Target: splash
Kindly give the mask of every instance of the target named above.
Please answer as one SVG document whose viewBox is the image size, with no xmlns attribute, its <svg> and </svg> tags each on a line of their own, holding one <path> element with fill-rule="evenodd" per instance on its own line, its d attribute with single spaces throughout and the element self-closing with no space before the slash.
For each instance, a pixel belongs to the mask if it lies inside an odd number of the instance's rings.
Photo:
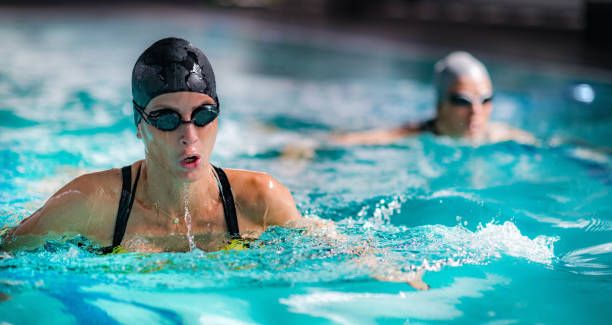
<svg viewBox="0 0 612 325">
<path fill-rule="evenodd" d="M 412 232 L 415 239 L 403 248 L 409 251 L 414 250 L 418 251 L 417 257 L 421 257 L 423 261 L 422 268 L 433 271 L 438 271 L 446 265 L 459 266 L 466 264 L 487 264 L 497 259 L 507 256 L 524 259 L 532 262 L 550 265 L 554 258 L 554 243 L 560 238 L 540 235 L 532 239 L 522 234 L 516 225 L 509 221 L 499 224 L 494 220 L 485 225 L 479 224 L 476 231 L 472 231 L 460 224 L 453 227 L 448 227 L 440 225 L 429 225 L 415 228 Z"/>
<path fill-rule="evenodd" d="M 499 257 L 503 254 L 515 257 L 524 258 L 530 261 L 545 264 L 550 264 L 555 256 L 554 253 L 554 242 L 558 241 L 559 237 L 552 237 L 541 235 L 531 239 L 523 235 L 514 223 L 507 221 L 502 224 L 496 224 L 494 220 L 483 226 L 479 224 L 475 233 L 466 233 L 464 239 L 468 242 L 464 245 L 471 250 L 479 253 L 484 256 L 490 256 Z"/>
<path fill-rule="evenodd" d="M 185 184 L 184 197 L 185 212 L 184 217 L 185 222 L 187 226 L 187 238 L 189 242 L 189 247 L 190 251 L 192 251 L 197 248 L 194 242 L 194 237 L 191 233 L 192 222 L 192 218 L 188 207 L 188 184 Z"/>
<path fill-rule="evenodd" d="M 452 227 L 440 224 L 429 224 L 411 227 L 395 223 L 406 223 L 405 219 L 411 217 L 402 211 L 407 198 L 403 196 L 379 199 L 375 202 L 364 205 L 355 216 L 337 222 L 343 232 L 352 236 L 354 244 L 365 238 L 370 238 L 368 244 L 385 251 L 385 258 L 397 259 L 407 270 L 424 269 L 436 272 L 445 266 L 459 266 L 465 264 L 487 264 L 496 259 L 508 256 L 525 259 L 531 262 L 550 265 L 555 261 L 554 243 L 560 239 L 558 236 L 536 235 L 534 239 L 524 235 L 513 221 L 498 221 L 494 219 L 486 223 L 473 223 L 474 218 L 456 216 L 458 224 Z M 434 197 L 444 197 L 440 190 L 440 195 Z M 474 200 L 471 196 L 465 199 Z"/>
</svg>

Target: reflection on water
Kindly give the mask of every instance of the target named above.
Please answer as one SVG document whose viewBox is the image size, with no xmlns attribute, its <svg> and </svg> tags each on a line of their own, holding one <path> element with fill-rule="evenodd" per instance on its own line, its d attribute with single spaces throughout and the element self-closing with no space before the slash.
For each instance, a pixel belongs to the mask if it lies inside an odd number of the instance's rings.
<svg viewBox="0 0 612 325">
<path fill-rule="evenodd" d="M 280 299 L 281 303 L 288 305 L 291 311 L 318 317 L 322 317 L 335 323 L 344 324 L 378 324 L 377 319 L 386 318 L 413 320 L 449 320 L 460 318 L 464 313 L 456 307 L 461 303 L 460 298 L 475 298 L 482 297 L 482 292 L 492 290 L 497 286 L 510 284 L 511 280 L 498 276 L 487 274 L 485 279 L 469 278 L 454 278 L 453 283 L 448 286 L 424 292 L 400 292 L 392 294 L 376 293 L 341 292 L 317 290 L 306 294 L 295 294 L 286 299 Z"/>
</svg>

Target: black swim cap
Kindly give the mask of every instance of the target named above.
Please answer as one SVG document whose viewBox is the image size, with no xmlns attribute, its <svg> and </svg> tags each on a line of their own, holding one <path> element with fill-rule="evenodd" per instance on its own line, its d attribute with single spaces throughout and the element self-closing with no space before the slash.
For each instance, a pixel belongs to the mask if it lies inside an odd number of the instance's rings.
<svg viewBox="0 0 612 325">
<path fill-rule="evenodd" d="M 205 94 L 214 99 L 215 103 L 219 106 L 216 90 L 215 76 L 209 61 L 203 52 L 184 39 L 170 37 L 157 41 L 142 53 L 135 64 L 132 74 L 132 94 L 134 102 L 141 107 L 146 107 L 151 99 L 161 94 L 174 92 L 187 91 Z M 140 116 L 135 110 L 134 117 L 136 125 L 140 122 Z"/>
</svg>

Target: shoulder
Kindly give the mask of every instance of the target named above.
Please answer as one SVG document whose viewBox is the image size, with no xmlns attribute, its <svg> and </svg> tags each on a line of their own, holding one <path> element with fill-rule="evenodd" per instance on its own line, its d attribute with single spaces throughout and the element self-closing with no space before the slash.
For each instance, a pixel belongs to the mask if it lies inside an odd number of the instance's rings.
<svg viewBox="0 0 612 325">
<path fill-rule="evenodd" d="M 42 235 L 48 233 L 55 233 L 59 235 L 72 233 L 84 235 L 98 241 L 106 241 L 105 233 L 114 219 L 113 217 L 116 210 L 122 183 L 120 169 L 111 169 L 103 171 L 85 174 L 77 177 L 65 185 L 52 195 L 43 206 L 19 224 L 12 234 L 17 236 L 30 234 L 35 235 Z"/>
<path fill-rule="evenodd" d="M 105 201 L 111 198 L 118 197 L 120 194 L 122 183 L 121 169 L 115 168 L 107 170 L 84 174 L 72 180 L 50 197 L 48 204 L 53 200 L 65 198 L 62 202 L 73 205 L 84 204 L 91 206 L 94 201 L 100 200 Z"/>
<path fill-rule="evenodd" d="M 228 177 L 237 207 L 246 217 L 259 224 L 270 225 L 284 225 L 287 221 L 300 217 L 296 207 L 292 196 L 289 190 L 277 180 L 268 174 L 261 172 L 233 169 L 224 169 Z"/>
<path fill-rule="evenodd" d="M 63 188 L 60 191 L 65 188 L 77 188 L 83 191 L 84 194 L 88 195 L 92 195 L 101 189 L 107 189 L 120 188 L 122 184 L 121 171 L 120 167 L 107 170 L 84 174 L 76 178 L 70 182 Z"/>
<path fill-rule="evenodd" d="M 489 127 L 488 137 L 490 141 L 494 142 L 507 141 L 514 141 L 525 144 L 532 144 L 536 142 L 536 138 L 532 134 L 528 132 L 508 125 L 504 123 L 498 122 L 490 122 Z"/>
<path fill-rule="evenodd" d="M 98 200 L 110 197 L 118 199 L 123 186 L 123 181 L 122 168 L 115 168 L 111 169 L 85 174 L 78 177 L 66 185 L 68 187 L 81 189 L 83 195 L 89 198 Z M 133 183 L 142 161 L 138 161 L 128 166 L 131 168 L 131 183 Z"/>
<path fill-rule="evenodd" d="M 251 206 L 260 204 L 264 202 L 276 200 L 282 200 L 286 198 L 282 195 L 280 196 L 277 194 L 286 194 L 291 195 L 286 187 L 285 187 L 273 177 L 266 173 L 245 170 L 231 169 L 226 169 L 224 168 L 231 186 L 236 201 Z"/>
</svg>

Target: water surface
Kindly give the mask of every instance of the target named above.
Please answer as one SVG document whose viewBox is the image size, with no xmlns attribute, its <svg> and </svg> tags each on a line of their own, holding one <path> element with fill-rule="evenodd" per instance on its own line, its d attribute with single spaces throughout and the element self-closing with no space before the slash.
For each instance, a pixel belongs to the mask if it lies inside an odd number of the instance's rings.
<svg viewBox="0 0 612 325">
<path fill-rule="evenodd" d="M 283 27 L 242 22 L 226 16 L 189 16 L 166 21 L 162 31 L 157 20 L 143 16 L 88 17 L 20 14 L 0 21 L 0 169 L 0 223 L 11 227 L 40 207 L 62 184 L 85 172 L 123 166 L 143 157 L 143 146 L 135 136 L 130 101 L 130 72 L 140 51 L 159 38 L 172 35 L 184 37 L 204 49 L 215 67 L 222 110 L 221 125 L 212 160 L 224 167 L 259 170 L 270 173 L 290 189 L 303 216 L 333 220 L 348 238 L 341 242 L 280 228 L 271 228 L 251 250 L 206 253 L 202 252 L 98 256 L 76 246 L 80 237 L 31 252 L 3 253 L 0 263 L 0 291 L 11 298 L 0 304 L 0 321 L 16 324 L 40 322 L 57 323 L 293 323 L 552 323 L 604 323 L 611 317 L 612 245 L 611 155 L 601 147 L 612 147 L 612 83 L 598 76 L 556 68 L 549 70 L 486 58 L 497 92 L 493 118 L 533 132 L 541 141 L 537 146 L 506 142 L 479 146 L 445 137 L 420 136 L 386 146 L 320 147 L 310 159 L 283 158 L 284 147 L 310 138 L 320 142 L 329 132 L 395 126 L 402 121 L 432 117 L 431 69 L 437 57 L 428 52 L 390 44 L 372 51 L 365 40 L 351 44 L 342 37 L 312 41 L 307 31 L 285 35 Z M 408 272 L 423 268 L 430 291 L 419 293 L 406 284 L 381 282 L 371 277 L 391 265 Z M 376 271 L 363 265 L 350 248 L 364 246 L 377 248 L 370 255 L 386 259 Z"/>
</svg>

